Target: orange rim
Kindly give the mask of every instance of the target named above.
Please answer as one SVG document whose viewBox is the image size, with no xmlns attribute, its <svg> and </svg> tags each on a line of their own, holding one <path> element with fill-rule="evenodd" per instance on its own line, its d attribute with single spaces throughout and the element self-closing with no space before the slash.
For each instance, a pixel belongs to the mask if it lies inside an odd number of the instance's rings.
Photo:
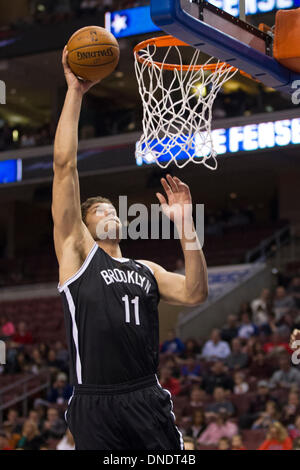
<svg viewBox="0 0 300 470">
<path fill-rule="evenodd" d="M 165 70 L 171 70 L 169 71 L 178 70 L 188 71 L 192 69 L 195 70 L 202 70 L 214 72 L 217 70 L 222 69 L 232 68 L 233 72 L 238 69 L 225 62 L 214 63 L 206 64 L 199 64 L 192 67 L 190 65 L 172 64 L 155 61 L 151 62 L 139 55 L 139 52 L 149 46 L 155 46 L 159 48 L 165 47 L 176 46 L 181 46 L 192 47 L 191 45 L 184 42 L 170 35 L 166 35 L 153 38 L 143 41 L 134 47 L 134 53 L 137 59 L 141 63 L 145 63 L 150 66 L 155 65 Z M 242 73 L 249 76 L 244 72 Z"/>
</svg>

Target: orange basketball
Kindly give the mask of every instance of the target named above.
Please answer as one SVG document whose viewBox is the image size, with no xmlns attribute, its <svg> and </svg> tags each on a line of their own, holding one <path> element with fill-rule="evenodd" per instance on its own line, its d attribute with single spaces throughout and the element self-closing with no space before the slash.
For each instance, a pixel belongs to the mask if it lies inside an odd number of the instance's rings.
<svg viewBox="0 0 300 470">
<path fill-rule="evenodd" d="M 104 28 L 96 26 L 88 26 L 78 30 L 72 35 L 67 44 L 68 56 L 68 63 L 73 73 L 82 79 L 94 81 L 104 78 L 111 74 L 118 64 L 119 58 L 119 46 L 115 37 Z"/>
</svg>

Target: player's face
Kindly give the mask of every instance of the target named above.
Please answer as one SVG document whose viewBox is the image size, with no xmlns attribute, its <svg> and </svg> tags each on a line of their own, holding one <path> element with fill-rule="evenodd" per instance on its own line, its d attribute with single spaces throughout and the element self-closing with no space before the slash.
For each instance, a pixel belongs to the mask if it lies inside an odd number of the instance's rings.
<svg viewBox="0 0 300 470">
<path fill-rule="evenodd" d="M 90 207 L 87 214 L 86 221 L 87 226 L 95 241 L 96 240 L 102 240 L 109 239 L 119 241 L 121 237 L 121 231 L 122 225 L 120 220 L 117 216 L 116 210 L 111 204 L 107 203 L 97 203 Z"/>
</svg>

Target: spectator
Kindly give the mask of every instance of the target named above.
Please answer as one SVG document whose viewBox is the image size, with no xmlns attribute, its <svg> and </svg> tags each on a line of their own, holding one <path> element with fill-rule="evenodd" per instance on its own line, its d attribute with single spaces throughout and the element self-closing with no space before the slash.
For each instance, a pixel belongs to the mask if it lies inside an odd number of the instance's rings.
<svg viewBox="0 0 300 470">
<path fill-rule="evenodd" d="M 48 351 L 46 364 L 50 369 L 53 373 L 55 373 L 61 370 L 63 366 L 60 360 L 57 359 L 56 352 L 54 349 L 51 349 Z"/>
<path fill-rule="evenodd" d="M 48 353 L 49 349 L 48 345 L 47 345 L 44 343 L 40 343 L 38 346 L 38 348 L 42 358 L 46 360 L 47 358 Z"/>
<path fill-rule="evenodd" d="M 282 423 L 286 426 L 293 424 L 298 414 L 299 416 L 300 414 L 300 405 L 298 392 L 294 391 L 290 391 L 287 404 L 284 405 L 282 412 L 282 420 L 281 418 Z"/>
<path fill-rule="evenodd" d="M 194 385 L 191 389 L 189 399 L 189 404 L 184 406 L 182 410 L 182 416 L 191 416 L 194 412 L 195 410 L 202 409 L 205 404 L 206 400 L 206 396 L 205 391 L 201 389 L 198 385 Z"/>
<path fill-rule="evenodd" d="M 186 432 L 186 436 L 193 437 L 194 439 L 198 439 L 207 426 L 205 414 L 202 408 L 194 410 L 192 417 L 192 422 L 189 428 L 187 428 Z"/>
<path fill-rule="evenodd" d="M 4 427 L 10 427 L 13 434 L 14 433 L 21 433 L 22 427 L 19 421 L 19 414 L 17 410 L 13 408 L 11 408 L 8 410 L 7 419 L 4 423 Z"/>
<path fill-rule="evenodd" d="M 276 321 L 279 321 L 285 313 L 287 313 L 292 309 L 296 307 L 295 302 L 292 296 L 287 294 L 285 288 L 282 286 L 278 286 L 276 289 L 274 298 L 273 303 L 273 309 L 275 313 L 275 317 Z"/>
<path fill-rule="evenodd" d="M 33 342 L 32 334 L 27 330 L 27 326 L 25 322 L 21 321 L 22 322 L 19 322 L 16 334 L 13 337 L 13 342 L 17 344 L 18 345 L 25 345 L 32 344 Z"/>
<path fill-rule="evenodd" d="M 227 324 L 222 328 L 221 333 L 221 339 L 229 343 L 231 343 L 233 339 L 233 338 L 237 337 L 238 331 L 237 320 L 237 316 L 235 315 L 229 315 L 227 318 Z"/>
<path fill-rule="evenodd" d="M 182 352 L 185 348 L 184 344 L 180 339 L 176 337 L 176 334 L 174 329 L 170 329 L 167 336 L 167 340 L 162 344 L 161 349 L 161 353 L 169 353 L 178 354 Z"/>
<path fill-rule="evenodd" d="M 250 315 L 250 317 L 252 313 L 250 303 L 248 302 L 242 302 L 240 306 L 240 307 L 238 315 L 240 319 L 245 313 Z"/>
<path fill-rule="evenodd" d="M 172 396 L 175 396 L 179 394 L 180 390 L 180 381 L 172 376 L 171 373 L 171 369 L 168 367 L 162 367 L 160 370 L 160 383 L 162 387 L 166 389 L 170 392 Z"/>
<path fill-rule="evenodd" d="M 17 449 L 30 450 L 39 450 L 40 446 L 44 443 L 44 441 L 38 430 L 38 429 L 37 425 L 33 422 L 27 419 L 24 423 L 22 430 L 22 434 L 20 439 L 17 444 Z"/>
<path fill-rule="evenodd" d="M 268 383 L 265 379 L 258 382 L 257 393 L 254 398 L 251 399 L 247 413 L 241 416 L 239 422 L 240 420 L 240 427 L 244 429 L 249 429 L 252 425 L 253 422 L 261 416 L 261 413 L 265 410 L 266 404 L 269 400 L 275 401 L 270 392 L 270 388 Z"/>
<path fill-rule="evenodd" d="M 293 443 L 293 450 L 300 450 L 300 438 L 296 438 Z"/>
<path fill-rule="evenodd" d="M 15 333 L 15 329 L 14 324 L 10 321 L 6 315 L 2 315 L 1 320 L 1 336 L 0 337 L 2 340 L 6 340 L 13 336 Z"/>
<path fill-rule="evenodd" d="M 288 337 L 289 338 L 295 324 L 294 316 L 294 312 L 291 310 L 291 311 L 284 314 L 281 319 L 277 324 L 277 332 L 284 338 Z"/>
<path fill-rule="evenodd" d="M 271 312 L 268 313 L 267 318 L 268 316 L 267 323 L 262 324 L 259 328 L 259 329 L 261 336 L 267 338 L 277 331 L 277 328 L 275 318 L 275 313 L 271 311 Z"/>
<path fill-rule="evenodd" d="M 168 355 L 170 356 L 167 356 L 165 361 L 163 364 L 164 367 L 166 367 L 170 368 L 172 377 L 174 377 L 177 379 L 181 378 L 180 377 L 180 368 L 177 364 L 177 360 L 176 362 L 177 357 L 173 355 Z"/>
<path fill-rule="evenodd" d="M 300 386 L 300 372 L 294 367 L 290 366 L 290 360 L 289 356 L 285 355 L 279 358 L 279 370 L 275 371 L 272 376 L 270 380 L 270 384 L 275 387 L 280 387 L 285 389 L 289 389 L 292 385 L 296 384 L 296 385 Z"/>
<path fill-rule="evenodd" d="M 56 351 L 56 359 L 62 364 L 66 365 L 68 364 L 69 356 L 67 349 L 64 347 L 63 346 L 61 341 L 56 341 L 54 350 Z"/>
<path fill-rule="evenodd" d="M 293 440 L 297 438 L 297 439 L 300 438 L 300 415 L 297 415 L 295 419 L 293 424 L 289 425 L 288 429 L 289 435 Z"/>
<path fill-rule="evenodd" d="M 290 285 L 288 289 L 288 295 L 289 295 L 293 298 L 295 305 L 298 310 L 300 309 L 300 276 L 297 276 L 291 279 Z"/>
<path fill-rule="evenodd" d="M 234 374 L 234 394 L 238 394 L 238 395 L 246 393 L 249 391 L 249 386 L 247 382 L 245 380 L 245 374 L 240 371 L 239 371 Z"/>
<path fill-rule="evenodd" d="M 10 447 L 8 438 L 5 432 L 4 431 L 0 431 L 0 450 L 14 450 L 12 449 L 14 448 Z"/>
<path fill-rule="evenodd" d="M 250 338 L 246 340 L 246 339 L 241 340 L 244 345 L 242 348 L 242 351 L 250 357 L 254 356 L 254 355 L 263 350 L 262 347 L 262 345 L 257 336 L 251 336 Z"/>
<path fill-rule="evenodd" d="M 212 365 L 210 373 L 206 374 L 204 378 L 203 384 L 204 390 L 209 394 L 213 394 L 215 387 L 221 387 L 227 390 L 233 390 L 234 383 L 232 378 L 226 371 L 226 369 L 222 361 L 217 361 Z"/>
<path fill-rule="evenodd" d="M 252 361 L 249 368 L 249 376 L 253 377 L 257 379 L 265 379 L 266 377 L 270 377 L 273 372 L 273 368 L 271 364 L 266 360 L 266 356 L 264 352 L 262 351 L 258 353 L 252 358 Z"/>
<path fill-rule="evenodd" d="M 279 419 L 279 412 L 277 406 L 277 405 L 273 400 L 269 400 L 266 404 L 265 411 L 261 412 L 259 416 L 255 421 L 252 426 L 252 429 L 263 429 L 268 428 L 271 424 L 272 423 Z"/>
<path fill-rule="evenodd" d="M 230 448 L 230 441 L 227 437 L 223 437 L 219 439 L 218 446 L 218 450 L 229 450 Z"/>
<path fill-rule="evenodd" d="M 202 351 L 202 355 L 205 359 L 210 360 L 220 359 L 224 359 L 230 355 L 230 348 L 227 342 L 221 340 L 220 333 L 219 329 L 214 329 L 211 334 L 211 339 L 206 342 L 204 346 Z"/>
<path fill-rule="evenodd" d="M 251 302 L 252 318 L 254 324 L 258 326 L 260 326 L 268 322 L 268 313 L 269 307 L 270 293 L 269 289 L 264 288 L 262 290 L 259 298 L 255 299 Z"/>
<path fill-rule="evenodd" d="M 51 403 L 62 404 L 68 401 L 72 394 L 72 388 L 71 386 L 67 384 L 67 377 L 65 373 L 58 373 L 57 377 L 55 382 L 51 388 L 48 394 L 48 401 Z"/>
<path fill-rule="evenodd" d="M 42 428 L 44 422 L 46 418 L 46 410 L 47 410 L 49 405 L 48 402 L 44 401 L 44 405 L 43 402 L 42 404 L 43 400 L 37 399 L 34 402 L 34 409 L 37 413 L 39 418 L 40 427 Z"/>
<path fill-rule="evenodd" d="M 198 440 L 198 443 L 202 444 L 211 445 L 217 445 L 218 441 L 223 437 L 226 437 L 230 439 L 236 434 L 238 430 L 236 424 L 229 421 L 227 412 L 225 411 L 218 413 L 215 421 L 210 423 L 202 434 Z"/>
<path fill-rule="evenodd" d="M 68 428 L 65 434 L 59 442 L 56 447 L 56 450 L 75 450 L 75 444 L 74 439 L 69 429 Z"/>
<path fill-rule="evenodd" d="M 226 358 L 225 362 L 229 369 L 234 370 L 238 370 L 246 367 L 248 363 L 248 355 L 242 351 L 240 338 L 233 338 L 231 342 L 231 354 Z"/>
<path fill-rule="evenodd" d="M 34 409 L 32 410 L 30 410 L 28 416 L 28 420 L 33 422 L 37 426 L 39 431 L 41 432 L 42 428 L 42 422 L 40 420 L 39 414 L 36 409 L 35 411 Z"/>
<path fill-rule="evenodd" d="M 242 315 L 241 322 L 240 326 L 238 330 L 238 337 L 248 339 L 252 336 L 253 336 L 258 334 L 258 329 L 256 325 L 252 323 L 250 317 L 249 313 L 243 313 Z"/>
<path fill-rule="evenodd" d="M 49 407 L 47 411 L 47 418 L 44 423 L 43 426 L 43 431 L 42 433 L 46 440 L 47 439 L 51 438 L 55 439 L 62 438 L 66 431 L 66 424 L 59 416 L 58 410 L 56 408 L 50 407 Z"/>
<path fill-rule="evenodd" d="M 20 432 L 18 433 L 13 432 L 12 427 L 12 426 L 3 424 L 3 433 L 4 431 L 8 440 L 8 446 L 14 450 L 15 449 L 17 444 L 20 439 L 22 430 L 22 425 L 20 428 Z"/>
<path fill-rule="evenodd" d="M 24 352 L 20 351 L 22 352 L 18 352 L 15 360 L 14 363 L 10 368 L 10 373 L 24 373 L 28 371 L 29 371 L 29 359 L 27 355 Z"/>
<path fill-rule="evenodd" d="M 201 367 L 199 364 L 195 363 L 194 359 L 190 358 L 186 360 L 186 364 L 181 367 L 181 376 L 184 378 L 189 379 L 189 381 L 193 382 L 197 382 L 202 381 L 201 374 Z"/>
<path fill-rule="evenodd" d="M 246 448 L 243 443 L 242 436 L 239 434 L 237 434 L 232 437 L 231 446 L 231 450 L 246 450 Z"/>
<path fill-rule="evenodd" d="M 188 436 L 185 436 L 183 439 L 184 443 L 184 447 L 185 451 L 189 451 L 196 450 L 196 443 L 195 439 L 192 438 Z"/>
<path fill-rule="evenodd" d="M 232 403 L 227 399 L 226 398 L 226 394 L 225 390 L 221 387 L 216 387 L 214 391 L 213 398 L 214 396 L 214 402 L 206 406 L 207 417 L 208 416 L 213 416 L 221 412 L 226 412 L 229 416 L 234 414 L 234 407 Z"/>
<path fill-rule="evenodd" d="M 270 356 L 277 355 L 275 354 L 280 354 L 285 351 L 291 354 L 292 352 L 287 341 L 284 341 L 281 335 L 277 332 L 275 332 L 272 336 L 271 341 L 268 342 L 263 345 L 263 350 Z"/>
<path fill-rule="evenodd" d="M 270 425 L 266 440 L 259 446 L 258 450 L 292 450 L 292 441 L 283 425 L 279 422 L 275 422 Z"/>
<path fill-rule="evenodd" d="M 179 354 L 178 359 L 180 362 L 184 362 L 186 360 L 191 357 L 191 358 L 195 359 L 198 354 L 200 354 L 201 350 L 197 341 L 193 338 L 189 338 L 185 343 L 185 349 Z"/>
<path fill-rule="evenodd" d="M 34 348 L 31 354 L 31 358 L 30 371 L 35 374 L 38 374 L 45 366 L 45 361 L 42 357 L 40 352 L 38 348 Z"/>
</svg>

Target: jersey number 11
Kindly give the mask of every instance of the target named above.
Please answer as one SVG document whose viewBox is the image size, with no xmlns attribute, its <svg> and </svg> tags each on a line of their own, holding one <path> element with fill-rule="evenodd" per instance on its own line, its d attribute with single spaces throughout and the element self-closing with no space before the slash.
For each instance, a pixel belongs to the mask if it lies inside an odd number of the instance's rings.
<svg viewBox="0 0 300 470">
<path fill-rule="evenodd" d="M 137 296 L 132 299 L 130 303 L 134 305 L 134 309 L 135 321 L 136 325 L 140 325 L 139 312 L 139 297 Z M 126 323 L 130 323 L 130 305 L 128 295 L 125 295 L 122 299 L 125 303 L 125 321 Z"/>
</svg>

